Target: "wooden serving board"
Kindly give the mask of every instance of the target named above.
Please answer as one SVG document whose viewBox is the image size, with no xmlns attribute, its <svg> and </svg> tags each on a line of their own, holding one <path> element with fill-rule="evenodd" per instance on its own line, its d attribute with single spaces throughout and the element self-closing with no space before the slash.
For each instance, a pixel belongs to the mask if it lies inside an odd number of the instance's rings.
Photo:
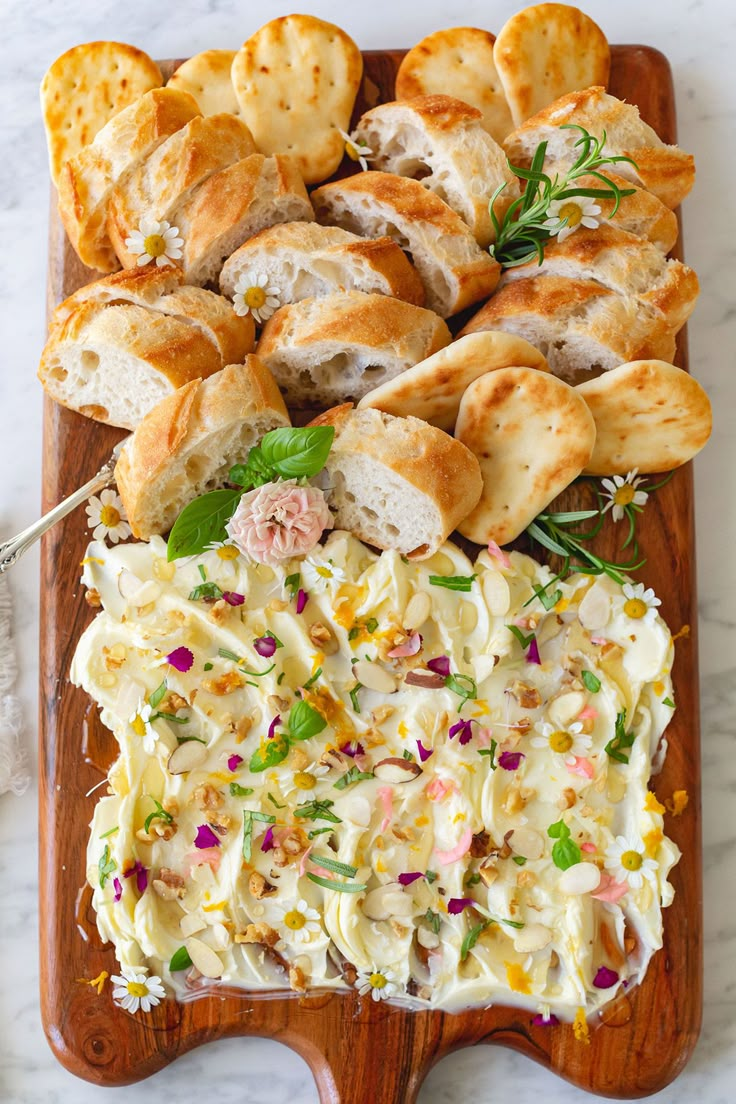
<svg viewBox="0 0 736 1104">
<path fill-rule="evenodd" d="M 576 1041 L 571 1026 L 533 1027 L 531 1014 L 503 1006 L 454 1014 L 407 1011 L 346 995 L 280 996 L 264 1000 L 236 993 L 179 1004 L 169 999 L 146 1016 L 133 1017 L 112 1006 L 109 984 L 101 996 L 78 980 L 116 971 L 113 950 L 97 934 L 85 879 L 85 847 L 96 796 L 84 796 L 103 777 L 115 754 L 115 743 L 86 694 L 68 683 L 69 666 L 79 636 L 92 617 L 77 579 L 88 535 L 84 513 L 79 510 L 46 535 L 42 548 L 40 686 L 40 860 L 41 996 L 43 1023 L 52 1048 L 65 1068 L 95 1083 L 118 1086 L 145 1078 L 191 1048 L 226 1035 L 260 1035 L 280 1040 L 300 1053 L 312 1068 L 323 1104 L 411 1104 L 430 1067 L 450 1051 L 481 1042 L 513 1047 L 584 1089 L 616 1097 L 639 1097 L 660 1090 L 679 1073 L 693 1050 L 700 1027 L 702 971 L 699 721 L 692 473 L 688 465 L 650 499 L 640 523 L 641 544 L 648 561 L 640 577 L 662 597 L 662 613 L 674 632 L 689 623 L 691 631 L 678 641 L 674 677 L 677 711 L 669 731 L 669 753 L 655 790 L 662 801 L 676 789 L 687 789 L 691 800 L 683 817 L 666 819 L 666 830 L 684 852 L 672 874 L 676 900 L 664 913 L 665 946 L 653 959 L 643 984 L 619 1001 L 592 1030 L 590 1046 Z M 96 472 L 122 434 L 45 401 L 43 507 L 47 510 Z M 666 142 L 675 142 L 674 97 L 669 64 L 662 54 L 642 46 L 613 47 L 611 92 L 638 105 L 644 118 Z M 52 204 L 49 275 L 49 308 L 92 277 L 71 253 Z M 366 53 L 363 94 L 356 110 L 392 98 L 396 69 L 403 55 L 398 51 Z M 598 545 L 610 556 L 622 538 L 609 523 Z M 580 492 L 574 488 L 564 497 L 565 509 L 578 505 Z M 678 363 L 686 367 L 685 345 L 681 340 Z M 485 1099 L 496 1098 L 492 1084 Z"/>
</svg>

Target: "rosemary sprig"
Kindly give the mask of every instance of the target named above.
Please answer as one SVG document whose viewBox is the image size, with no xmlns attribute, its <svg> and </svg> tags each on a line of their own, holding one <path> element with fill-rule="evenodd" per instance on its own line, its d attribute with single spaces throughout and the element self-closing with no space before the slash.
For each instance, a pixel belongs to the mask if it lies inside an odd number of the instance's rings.
<svg viewBox="0 0 736 1104">
<path fill-rule="evenodd" d="M 580 150 L 577 161 L 560 176 L 551 177 L 543 171 L 547 147 L 547 141 L 541 142 L 536 150 L 529 169 L 514 165 L 507 159 L 510 171 L 526 182 L 524 193 L 509 206 L 500 222 L 493 207 L 508 184 L 503 183 L 494 191 L 489 204 L 490 215 L 495 229 L 496 242 L 489 247 L 490 254 L 503 266 L 509 268 L 527 263 L 536 258 L 541 266 L 545 246 L 567 223 L 567 217 L 556 223 L 547 216 L 551 202 L 577 198 L 595 198 L 613 201 L 613 210 L 608 217 L 613 218 L 617 212 L 622 198 L 634 193 L 634 189 L 621 189 L 600 171 L 604 166 L 625 161 L 635 166 L 633 159 L 624 155 L 604 156 L 606 131 L 599 140 L 578 124 L 563 124 L 561 129 L 578 129 L 582 135 L 574 145 Z M 592 176 L 601 182 L 602 187 L 582 187 L 575 183 L 581 176 Z"/>
<path fill-rule="evenodd" d="M 563 559 L 563 567 L 557 578 L 561 577 L 573 571 L 594 575 L 605 574 L 621 585 L 626 581 L 625 574 L 639 569 L 646 562 L 645 558 L 639 558 L 639 549 L 632 529 L 622 549 L 631 548 L 628 560 L 608 560 L 592 551 L 589 544 L 599 533 L 604 523 L 604 517 L 600 505 L 598 509 L 555 513 L 540 513 L 526 529 L 532 540 Z M 589 529 L 580 529 L 579 524 L 594 518 L 598 519 Z"/>
</svg>

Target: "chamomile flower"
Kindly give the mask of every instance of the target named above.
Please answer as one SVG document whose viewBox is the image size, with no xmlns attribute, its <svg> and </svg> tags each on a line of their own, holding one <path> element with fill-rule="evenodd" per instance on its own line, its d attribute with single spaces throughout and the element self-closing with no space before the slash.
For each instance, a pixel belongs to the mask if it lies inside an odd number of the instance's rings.
<svg viewBox="0 0 736 1104">
<path fill-rule="evenodd" d="M 607 496 L 609 500 L 604 507 L 602 512 L 604 513 L 611 509 L 614 523 L 623 519 L 626 507 L 632 505 L 642 507 L 647 503 L 649 495 L 646 491 L 637 489 L 643 480 L 637 477 L 637 469 L 633 469 L 624 477 L 615 474 L 611 479 L 605 478 L 601 480 L 602 484 L 608 493 Z"/>
<path fill-rule="evenodd" d="M 322 560 L 315 557 L 308 557 L 303 560 L 301 567 L 303 580 L 307 589 L 315 592 L 327 590 L 332 582 L 339 585 L 346 580 L 345 570 L 334 565 L 331 561 Z"/>
<path fill-rule="evenodd" d="M 302 769 L 295 771 L 289 770 L 284 773 L 284 777 L 279 783 L 282 792 L 286 797 L 292 793 L 307 793 L 315 789 L 319 779 L 329 773 L 329 766 L 314 762 Z"/>
<path fill-rule="evenodd" d="M 131 534 L 131 529 L 127 521 L 127 516 L 119 495 L 111 489 L 104 489 L 99 497 L 93 496 L 89 499 L 86 509 L 89 527 L 93 529 L 93 536 L 95 540 L 105 542 L 108 536 L 112 544 L 127 539 Z"/>
<path fill-rule="evenodd" d="M 235 312 L 240 316 L 251 314 L 255 322 L 260 324 L 270 318 L 280 305 L 280 288 L 270 285 L 267 274 L 250 270 L 239 277 L 234 288 L 233 300 Z"/>
<path fill-rule="evenodd" d="M 321 930 L 319 919 L 319 914 L 315 909 L 310 907 L 305 900 L 300 898 L 296 903 L 286 903 L 278 905 L 277 917 L 289 933 L 289 937 L 298 942 L 308 942 L 314 934 Z"/>
<path fill-rule="evenodd" d="M 178 227 L 172 225 L 166 220 L 159 221 L 145 216 L 140 222 L 139 229 L 134 231 L 125 241 L 126 249 L 132 254 L 138 256 L 137 266 L 143 266 L 154 260 L 159 267 L 170 264 L 182 257 L 183 240 L 179 235 Z"/>
<path fill-rule="evenodd" d="M 369 994 L 373 1000 L 377 1002 L 391 997 L 397 994 L 399 987 L 396 975 L 389 969 L 380 969 L 376 968 L 360 970 L 355 983 L 360 995 L 365 996 Z"/>
<path fill-rule="evenodd" d="M 562 729 L 557 728 L 548 722 L 541 722 L 536 726 L 540 735 L 533 737 L 531 741 L 532 747 L 548 749 L 558 763 L 574 765 L 576 758 L 583 758 L 587 756 L 592 745 L 592 739 L 582 731 L 583 727 L 582 722 L 575 722 Z"/>
<path fill-rule="evenodd" d="M 111 977 L 111 983 L 115 986 L 112 995 L 116 1005 L 134 1014 L 139 1008 L 148 1013 L 153 1007 L 159 1004 L 161 999 L 165 997 L 165 991 L 158 976 L 147 977 L 146 974 L 135 968 L 123 967 L 120 975 Z"/>
<path fill-rule="evenodd" d="M 623 611 L 626 616 L 635 620 L 643 620 L 649 623 L 653 622 L 657 614 L 657 607 L 661 606 L 661 601 L 656 597 L 653 588 L 645 589 L 643 583 L 634 584 L 625 583 L 623 587 L 623 593 L 626 600 L 623 606 Z"/>
<path fill-rule="evenodd" d="M 583 197 L 570 197 L 562 200 L 555 200 L 550 203 L 547 213 L 548 216 L 544 224 L 552 235 L 556 235 L 559 242 L 563 242 L 581 226 L 591 229 L 597 228 L 600 223 L 601 208 L 589 198 Z"/>
<path fill-rule="evenodd" d="M 237 546 L 227 539 L 226 541 L 213 541 L 207 545 L 204 552 L 197 558 L 199 563 L 205 570 L 208 579 L 215 581 L 222 579 L 232 579 L 239 574 L 241 553 Z"/>
<path fill-rule="evenodd" d="M 144 751 L 148 754 L 153 754 L 158 737 L 158 733 L 153 727 L 151 720 L 153 711 L 151 705 L 141 699 L 135 711 L 128 720 L 136 735 L 143 738 Z"/>
<path fill-rule="evenodd" d="M 651 882 L 656 882 L 657 863 L 652 859 L 646 856 L 643 843 L 634 841 L 623 836 L 617 836 L 614 843 L 605 851 L 605 865 L 618 883 L 626 881 L 632 889 L 641 889 L 645 878 Z"/>
<path fill-rule="evenodd" d="M 368 168 L 368 160 L 374 158 L 374 151 L 362 140 L 358 140 L 345 131 L 339 130 L 340 134 L 344 140 L 345 144 L 345 152 L 350 160 L 359 163 L 362 170 L 366 171 Z"/>
</svg>

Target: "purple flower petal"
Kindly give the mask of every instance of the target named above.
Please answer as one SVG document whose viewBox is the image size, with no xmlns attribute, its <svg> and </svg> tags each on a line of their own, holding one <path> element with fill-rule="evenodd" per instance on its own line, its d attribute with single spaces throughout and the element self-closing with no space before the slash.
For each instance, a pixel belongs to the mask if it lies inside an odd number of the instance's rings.
<svg viewBox="0 0 736 1104">
<path fill-rule="evenodd" d="M 498 757 L 497 764 L 507 771 L 514 771 L 518 769 L 522 760 L 526 757 L 522 752 L 513 752 L 505 751 Z"/>
<path fill-rule="evenodd" d="M 281 722 L 281 718 L 280 715 L 276 715 L 272 720 L 269 726 L 267 737 L 271 740 L 274 736 L 276 727 L 280 726 Z"/>
<path fill-rule="evenodd" d="M 526 655 L 526 660 L 528 663 L 541 665 L 541 661 L 536 636 L 532 640 Z"/>
<path fill-rule="evenodd" d="M 448 735 L 451 740 L 459 733 L 459 741 L 461 745 L 466 745 L 472 738 L 472 719 L 460 720 L 450 727 Z"/>
<path fill-rule="evenodd" d="M 136 860 L 135 864 L 122 875 L 127 879 L 135 875 L 137 888 L 141 894 L 146 890 L 148 882 L 148 876 L 146 868 L 142 864 L 140 860 Z"/>
<path fill-rule="evenodd" d="M 532 1024 L 535 1026 L 555 1026 L 559 1024 L 559 1019 L 552 1012 L 546 1019 L 542 1013 L 535 1015 L 532 1020 Z"/>
<path fill-rule="evenodd" d="M 421 741 L 418 738 L 416 741 L 419 757 L 421 762 L 425 762 L 433 753 L 433 749 L 428 749 L 424 747 Z"/>
<path fill-rule="evenodd" d="M 194 846 L 199 849 L 206 849 L 212 847 L 220 847 L 220 839 L 208 824 L 203 824 L 198 827 L 196 836 L 194 842 Z"/>
<path fill-rule="evenodd" d="M 403 886 L 408 886 L 419 879 L 426 876 L 421 872 L 408 872 L 406 873 L 402 873 L 398 875 L 398 882 Z"/>
<path fill-rule="evenodd" d="M 228 770 L 232 772 L 236 771 L 238 767 L 243 761 L 243 757 L 237 754 L 232 754 L 234 755 L 229 756 L 227 762 Z"/>
<path fill-rule="evenodd" d="M 191 669 L 194 661 L 194 656 L 192 651 L 186 647 L 182 646 L 175 649 L 166 656 L 167 662 L 181 673 L 185 673 Z"/>
<path fill-rule="evenodd" d="M 475 907 L 477 902 L 473 899 L 469 898 L 452 898 L 448 900 L 447 904 L 448 914 L 455 915 L 462 913 L 466 907 Z"/>
<path fill-rule="evenodd" d="M 274 655 L 276 648 L 276 641 L 272 636 L 266 635 L 255 639 L 253 646 L 257 654 L 264 658 L 269 658 Z"/>
<path fill-rule="evenodd" d="M 619 976 L 618 972 L 605 966 L 599 966 L 593 982 L 594 986 L 600 989 L 607 989 L 613 987 L 619 980 Z"/>
<path fill-rule="evenodd" d="M 300 588 L 297 595 L 296 606 L 296 613 L 301 615 L 308 601 L 309 597 L 306 591 Z"/>
<path fill-rule="evenodd" d="M 450 662 L 449 657 L 444 654 L 429 661 L 427 664 L 428 669 L 434 673 L 446 678 L 450 676 Z"/>
<path fill-rule="evenodd" d="M 274 831 L 273 826 L 269 826 L 263 838 L 260 848 L 262 852 L 267 852 L 273 849 L 274 844 L 273 841 Z"/>
<path fill-rule="evenodd" d="M 115 877 L 113 880 L 114 894 L 114 900 L 116 903 L 120 901 L 122 896 L 123 891 L 123 887 L 121 882 L 119 878 Z"/>
<path fill-rule="evenodd" d="M 232 606 L 241 606 L 245 601 L 245 596 L 237 592 L 224 591 L 223 596 L 223 600 Z"/>
<path fill-rule="evenodd" d="M 350 741 L 339 746 L 339 751 L 343 754 L 354 759 L 357 755 L 361 755 L 365 754 L 365 750 L 362 744 L 357 741 Z"/>
</svg>

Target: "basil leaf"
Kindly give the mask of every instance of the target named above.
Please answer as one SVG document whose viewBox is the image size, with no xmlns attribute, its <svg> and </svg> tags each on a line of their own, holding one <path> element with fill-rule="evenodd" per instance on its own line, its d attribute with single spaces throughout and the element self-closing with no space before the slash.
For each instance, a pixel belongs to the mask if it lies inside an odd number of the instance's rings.
<svg viewBox="0 0 736 1104">
<path fill-rule="evenodd" d="M 516 625 L 507 624 L 505 627 L 514 635 L 522 647 L 527 649 L 535 638 L 535 633 L 531 632 L 528 636 L 524 634 L 522 630 Z"/>
<path fill-rule="evenodd" d="M 229 791 L 231 796 L 239 796 L 244 797 L 253 794 L 254 790 L 251 788 L 245 787 L 235 782 L 229 782 Z"/>
<path fill-rule="evenodd" d="M 471 590 L 476 574 L 469 576 L 447 576 L 429 575 L 429 584 L 455 591 L 468 592 Z"/>
<path fill-rule="evenodd" d="M 470 951 L 476 944 L 482 932 L 495 921 L 490 920 L 486 920 L 473 927 L 467 934 L 462 943 L 460 956 L 462 963 L 466 960 Z"/>
<path fill-rule="evenodd" d="M 292 707 L 289 717 L 289 736 L 291 740 L 300 741 L 306 740 L 322 732 L 326 727 L 327 723 L 318 711 L 301 698 Z"/>
<path fill-rule="evenodd" d="M 353 784 L 362 780 L 367 780 L 375 777 L 373 772 L 361 772 L 357 766 L 353 766 L 335 783 L 333 788 L 337 788 L 338 790 L 342 790 Z"/>
<path fill-rule="evenodd" d="M 459 713 L 465 701 L 477 699 L 477 686 L 474 680 L 470 676 L 459 674 L 451 674 L 445 678 L 445 686 L 450 690 L 461 698 L 461 702 L 458 708 Z"/>
<path fill-rule="evenodd" d="M 330 833 L 334 831 L 334 829 L 328 826 L 323 828 L 313 829 L 307 833 L 308 839 L 311 840 L 317 836 L 326 833 Z"/>
<path fill-rule="evenodd" d="M 533 584 L 533 590 L 535 595 L 540 601 L 544 608 L 548 611 L 552 609 L 563 596 L 560 589 L 555 590 L 552 594 L 547 594 L 547 587 L 551 584 L 547 583 L 544 587 L 537 584 Z"/>
<path fill-rule="evenodd" d="M 555 866 L 564 871 L 570 867 L 581 862 L 581 852 L 579 846 L 568 837 L 558 839 L 553 846 L 552 851 L 552 858 Z"/>
<path fill-rule="evenodd" d="M 194 588 L 188 596 L 188 600 L 192 601 L 205 600 L 218 600 L 223 597 L 223 592 L 217 583 L 210 581 L 201 584 Z"/>
<path fill-rule="evenodd" d="M 430 907 L 425 914 L 424 919 L 428 925 L 435 934 L 439 934 L 441 923 L 441 917 L 439 913 L 433 912 Z"/>
<path fill-rule="evenodd" d="M 253 753 L 249 763 L 249 768 L 252 773 L 259 773 L 277 765 L 287 757 L 289 749 L 289 743 L 285 736 L 277 735 L 268 741 L 263 749 L 259 748 Z"/>
<path fill-rule="evenodd" d="M 192 965 L 192 961 L 186 947 L 182 946 L 175 952 L 170 961 L 169 966 L 170 972 L 175 972 L 186 969 Z"/>
<path fill-rule="evenodd" d="M 242 490 L 216 490 L 199 497 L 189 504 L 179 515 L 170 533 L 167 548 L 167 558 L 169 562 L 184 557 L 202 553 L 208 544 L 214 541 L 223 541 L 227 539 L 226 524 L 234 512 L 242 493 Z"/>
<path fill-rule="evenodd" d="M 167 687 L 166 679 L 164 679 L 160 685 L 152 693 L 149 698 L 149 704 L 152 709 L 156 709 L 163 699 L 166 693 Z"/>
<path fill-rule="evenodd" d="M 268 432 L 262 440 L 260 446 L 262 457 L 283 478 L 312 477 L 323 469 L 333 442 L 335 431 L 333 426 L 308 426 L 300 428 L 281 428 Z"/>
<path fill-rule="evenodd" d="M 669 697 L 665 697 L 662 701 L 662 704 L 674 709 L 675 705 L 674 701 Z"/>
<path fill-rule="evenodd" d="M 298 818 L 314 820 L 322 819 L 334 823 L 342 823 L 341 819 L 335 814 L 331 812 L 331 808 L 335 803 L 329 799 L 323 799 L 304 803 L 296 807 L 293 813 L 294 817 Z"/>
<path fill-rule="evenodd" d="M 627 733 L 625 728 L 626 722 L 626 712 L 625 710 L 617 715 L 615 725 L 615 735 L 605 747 L 605 751 L 609 757 L 617 761 L 625 764 L 629 764 L 629 754 L 624 754 L 624 750 L 632 747 L 635 739 L 635 733 L 632 731 Z"/>
<path fill-rule="evenodd" d="M 489 748 L 479 750 L 478 753 L 481 756 L 485 756 L 489 758 L 489 766 L 492 771 L 495 771 L 497 767 L 495 760 L 495 755 L 497 748 L 497 742 L 495 739 L 491 739 L 491 743 Z"/>
<path fill-rule="evenodd" d="M 548 827 L 547 832 L 548 836 L 552 838 L 560 838 L 565 839 L 570 837 L 570 830 L 564 821 L 562 819 Z"/>
<path fill-rule="evenodd" d="M 276 822 L 275 816 L 256 811 L 248 810 L 243 810 L 243 840 L 242 851 L 243 857 L 246 862 L 250 862 L 252 855 L 252 844 L 253 822 L 256 821 L 272 824 Z"/>
<path fill-rule="evenodd" d="M 106 844 L 103 852 L 98 862 L 98 866 L 99 882 L 100 888 L 104 888 L 109 877 L 117 868 L 117 863 L 115 859 L 111 857 L 109 844 Z"/>
<path fill-rule="evenodd" d="M 592 693 L 596 693 L 600 691 L 601 683 L 597 676 L 595 676 L 590 670 L 583 670 L 581 676 L 584 686 Z"/>
</svg>

